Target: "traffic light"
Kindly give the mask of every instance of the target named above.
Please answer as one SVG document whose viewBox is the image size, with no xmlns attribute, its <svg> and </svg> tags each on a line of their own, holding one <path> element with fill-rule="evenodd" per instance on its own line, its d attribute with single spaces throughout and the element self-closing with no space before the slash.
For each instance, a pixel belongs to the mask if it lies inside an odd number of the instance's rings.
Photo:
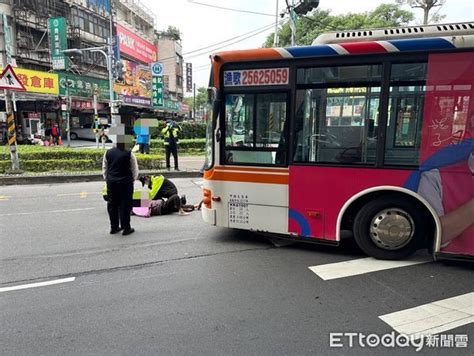
<svg viewBox="0 0 474 356">
<path fill-rule="evenodd" d="M 115 63 L 115 76 L 116 80 L 121 81 L 123 80 L 123 64 L 120 60 Z"/>
<path fill-rule="evenodd" d="M 294 10 L 296 14 L 300 15 L 304 15 L 309 12 L 318 7 L 319 3 L 319 0 L 301 0 L 300 3 L 295 6 Z"/>
</svg>

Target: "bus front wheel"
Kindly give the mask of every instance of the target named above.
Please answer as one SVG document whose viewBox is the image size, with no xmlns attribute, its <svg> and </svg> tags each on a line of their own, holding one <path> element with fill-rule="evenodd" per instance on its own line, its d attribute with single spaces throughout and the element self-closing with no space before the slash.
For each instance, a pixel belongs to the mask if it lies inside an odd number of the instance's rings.
<svg viewBox="0 0 474 356">
<path fill-rule="evenodd" d="M 417 205 L 405 199 L 398 197 L 379 197 L 365 204 L 356 215 L 353 229 L 354 237 L 359 247 L 368 255 L 378 259 L 395 260 L 406 258 L 421 248 L 426 234 L 425 224 L 423 224 L 423 216 L 417 209 Z"/>
</svg>

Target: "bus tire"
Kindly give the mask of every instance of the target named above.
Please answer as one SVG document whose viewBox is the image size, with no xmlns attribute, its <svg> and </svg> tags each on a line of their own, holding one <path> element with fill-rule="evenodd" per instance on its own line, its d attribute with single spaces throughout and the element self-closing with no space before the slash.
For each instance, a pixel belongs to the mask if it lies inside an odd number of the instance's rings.
<svg viewBox="0 0 474 356">
<path fill-rule="evenodd" d="M 386 196 L 377 198 L 364 205 L 356 215 L 354 222 L 353 229 L 354 237 L 360 249 L 368 255 L 378 259 L 393 260 L 403 259 L 411 255 L 421 248 L 426 235 L 426 226 L 423 222 L 423 214 L 420 213 L 416 204 L 400 197 L 389 197 Z"/>
</svg>

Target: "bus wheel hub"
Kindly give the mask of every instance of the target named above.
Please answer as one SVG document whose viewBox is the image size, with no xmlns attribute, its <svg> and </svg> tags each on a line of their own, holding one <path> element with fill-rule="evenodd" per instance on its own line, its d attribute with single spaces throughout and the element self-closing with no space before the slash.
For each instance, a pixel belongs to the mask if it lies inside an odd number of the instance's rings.
<svg viewBox="0 0 474 356">
<path fill-rule="evenodd" d="M 402 248 L 409 243 L 413 236 L 414 232 L 414 222 L 408 213 L 403 210 L 394 208 L 386 209 L 376 214 L 371 223 L 370 230 L 370 236 L 373 242 L 379 247 L 388 250 L 394 250 Z"/>
</svg>

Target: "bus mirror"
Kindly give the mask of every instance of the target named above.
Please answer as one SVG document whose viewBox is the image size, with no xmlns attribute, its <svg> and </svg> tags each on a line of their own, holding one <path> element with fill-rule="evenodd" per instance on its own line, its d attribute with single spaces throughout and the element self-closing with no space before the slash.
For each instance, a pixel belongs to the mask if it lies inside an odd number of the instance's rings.
<svg viewBox="0 0 474 356">
<path fill-rule="evenodd" d="M 216 100 L 217 89 L 214 87 L 210 87 L 207 89 L 208 97 L 208 103 L 211 104 Z"/>
</svg>

